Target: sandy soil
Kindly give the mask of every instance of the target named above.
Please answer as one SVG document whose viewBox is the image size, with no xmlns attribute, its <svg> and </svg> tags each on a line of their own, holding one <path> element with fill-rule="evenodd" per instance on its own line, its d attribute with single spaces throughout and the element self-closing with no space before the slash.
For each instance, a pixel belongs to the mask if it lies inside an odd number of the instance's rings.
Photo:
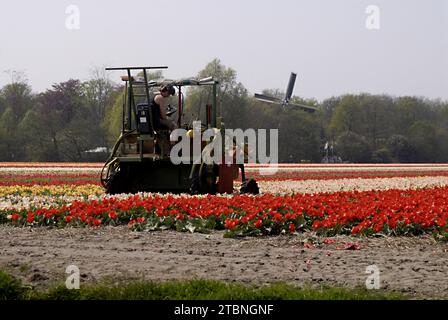
<svg viewBox="0 0 448 320">
<path fill-rule="evenodd" d="M 98 281 L 105 278 L 122 280 L 139 279 L 157 280 L 205 278 L 261 284 L 282 281 L 297 285 L 310 284 L 318 286 L 325 284 L 352 287 L 364 286 L 367 278 L 366 267 L 375 264 L 380 270 L 381 289 L 400 291 L 416 297 L 448 297 L 448 244 L 434 241 L 431 237 L 405 238 L 356 238 L 345 236 L 334 237 L 335 244 L 318 243 L 324 240 L 308 233 L 297 236 L 286 236 L 232 239 L 223 238 L 223 232 L 207 234 L 178 233 L 173 231 L 151 232 L 132 232 L 126 227 L 113 227 L 77 229 L 17 228 L 0 225 L 0 268 L 20 278 L 27 284 L 43 289 L 57 281 L 65 281 L 67 265 L 76 265 L 80 269 L 81 283 Z M 360 250 L 349 250 L 341 249 L 345 244 L 353 242 L 360 245 Z M 313 248 L 306 248 L 303 244 L 313 241 L 317 243 Z"/>
</svg>

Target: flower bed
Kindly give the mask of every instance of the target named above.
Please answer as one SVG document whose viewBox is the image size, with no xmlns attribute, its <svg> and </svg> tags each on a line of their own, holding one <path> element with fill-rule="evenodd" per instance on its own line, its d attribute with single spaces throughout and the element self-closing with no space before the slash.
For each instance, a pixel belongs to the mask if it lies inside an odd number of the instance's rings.
<svg viewBox="0 0 448 320">
<path fill-rule="evenodd" d="M 227 236 L 250 235 L 271 235 L 312 230 L 325 235 L 343 234 L 368 235 L 378 234 L 389 235 L 414 235 L 430 233 L 442 238 L 447 238 L 446 222 L 448 211 L 448 167 L 444 165 L 403 166 L 401 171 L 399 167 L 365 166 L 348 171 L 346 166 L 307 166 L 294 165 L 282 166 L 274 177 L 259 180 L 261 195 L 257 196 L 240 195 L 214 196 L 165 195 L 146 193 L 131 195 L 124 194 L 113 196 L 105 195 L 103 189 L 99 184 L 100 165 L 58 164 L 41 166 L 37 164 L 23 165 L 17 164 L 9 166 L 2 164 L 0 168 L 0 222 L 20 226 L 53 226 L 57 227 L 76 226 L 128 225 L 134 230 L 153 230 L 174 229 L 179 231 L 206 232 L 214 229 L 225 230 Z M 264 166 L 248 166 L 248 176 L 255 176 Z M 379 172 L 386 176 L 378 179 Z"/>
<path fill-rule="evenodd" d="M 54 208 L 16 211 L 3 211 L 0 222 L 20 226 L 83 226 L 118 225 L 127 224 L 134 230 L 153 230 L 174 229 L 180 231 L 195 231 L 204 232 L 214 229 L 226 229 L 229 236 L 291 233 L 312 230 L 324 235 L 349 234 L 419 235 L 425 233 L 430 233 L 446 238 L 448 230 L 446 224 L 448 216 L 448 187 L 420 190 L 397 190 L 379 191 L 323 193 L 315 195 L 302 194 L 279 196 L 268 194 L 257 196 L 205 196 L 201 197 L 187 196 L 133 195 L 123 199 L 113 197 L 90 201 L 75 201 L 70 204 Z"/>
</svg>

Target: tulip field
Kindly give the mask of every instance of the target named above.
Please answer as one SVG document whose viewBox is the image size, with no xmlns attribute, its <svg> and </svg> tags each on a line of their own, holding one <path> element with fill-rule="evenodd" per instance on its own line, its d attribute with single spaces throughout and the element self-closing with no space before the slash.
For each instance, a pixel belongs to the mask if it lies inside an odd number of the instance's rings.
<svg viewBox="0 0 448 320">
<path fill-rule="evenodd" d="M 429 234 L 441 240 L 448 240 L 448 164 L 394 165 L 335 165 L 289 164 L 279 165 L 276 171 L 262 165 L 247 165 L 247 175 L 256 179 L 259 184 L 261 194 L 256 196 L 235 194 L 229 195 L 207 195 L 195 196 L 185 195 L 140 193 L 136 194 L 106 195 L 98 180 L 102 164 L 92 163 L 0 163 L 0 224 L 22 227 L 48 226 L 62 228 L 67 226 L 97 228 L 104 226 L 126 226 L 135 231 L 150 231 L 171 229 L 181 232 L 209 232 L 213 230 L 224 230 L 227 237 L 290 234 L 311 231 L 323 236 L 344 235 L 367 236 L 378 235 L 393 236 Z"/>
</svg>

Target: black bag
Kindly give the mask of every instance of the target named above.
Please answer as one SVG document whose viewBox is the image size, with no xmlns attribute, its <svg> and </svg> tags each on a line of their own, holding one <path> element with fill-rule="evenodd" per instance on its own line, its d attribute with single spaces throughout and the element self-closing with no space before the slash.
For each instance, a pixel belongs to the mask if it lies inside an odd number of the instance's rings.
<svg viewBox="0 0 448 320">
<path fill-rule="evenodd" d="M 147 103 L 141 103 L 137 105 L 137 124 L 139 133 L 144 134 L 152 134 L 154 130 L 160 129 L 160 108 L 156 103 L 151 103 L 148 107 Z M 150 111 L 151 113 L 154 128 L 151 128 L 150 115 Z"/>
</svg>

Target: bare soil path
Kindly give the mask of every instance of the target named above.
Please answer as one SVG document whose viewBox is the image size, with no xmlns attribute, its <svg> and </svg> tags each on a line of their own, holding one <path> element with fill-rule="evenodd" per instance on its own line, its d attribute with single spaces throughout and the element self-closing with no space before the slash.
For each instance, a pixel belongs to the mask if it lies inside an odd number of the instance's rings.
<svg viewBox="0 0 448 320">
<path fill-rule="evenodd" d="M 79 267 L 82 282 L 94 282 L 105 278 L 121 280 L 145 279 L 150 280 L 185 279 L 203 278 L 259 284 L 263 284 L 281 281 L 296 285 L 310 284 L 318 286 L 322 284 L 350 287 L 363 287 L 367 278 L 366 267 L 374 264 L 379 267 L 381 288 L 398 291 L 418 297 L 448 297 L 448 244 L 436 241 L 429 236 L 406 238 L 359 238 L 340 236 L 332 238 L 337 243 L 323 244 L 323 239 L 309 233 L 298 236 L 287 236 L 229 239 L 223 237 L 223 232 L 214 232 L 210 234 L 180 233 L 174 231 L 142 232 L 132 232 L 126 227 L 110 227 L 77 229 L 19 228 L 8 226 L 0 226 L 0 269 L 9 272 L 37 288 L 46 288 L 57 281 L 62 282 L 66 280 L 65 268 L 71 264 Z M 355 243 L 361 246 L 359 250 L 341 249 L 348 243 Z M 320 243 L 308 249 L 304 244 L 314 241 Z"/>
</svg>

